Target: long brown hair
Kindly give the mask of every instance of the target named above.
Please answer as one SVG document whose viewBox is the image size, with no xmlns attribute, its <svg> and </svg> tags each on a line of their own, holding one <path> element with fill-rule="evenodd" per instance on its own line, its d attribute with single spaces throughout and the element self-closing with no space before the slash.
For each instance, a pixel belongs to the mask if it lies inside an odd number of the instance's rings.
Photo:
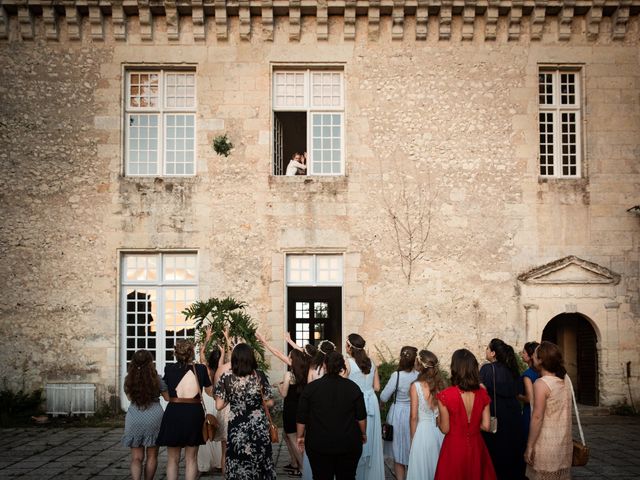
<svg viewBox="0 0 640 480">
<path fill-rule="evenodd" d="M 366 343 L 363 337 L 355 333 L 353 333 L 347 336 L 347 344 L 349 348 L 349 352 L 348 352 L 355 361 L 362 373 L 366 375 L 370 373 L 371 369 L 372 363 L 365 350 L 364 349 Z"/>
<path fill-rule="evenodd" d="M 418 382 L 426 382 L 430 391 L 430 401 L 433 406 L 437 406 L 436 395 L 445 388 L 445 383 L 443 378 L 439 369 L 439 364 L 437 356 L 428 350 L 421 350 L 417 356 L 416 363 L 417 369 L 419 373 L 417 379 Z"/>
<path fill-rule="evenodd" d="M 309 368 L 309 356 L 297 349 L 293 349 L 290 354 L 291 360 L 291 373 L 295 379 L 295 388 L 297 393 L 301 393 L 307 383 L 307 380 Z"/>
<path fill-rule="evenodd" d="M 124 381 L 124 390 L 131 402 L 140 408 L 145 409 L 158 398 L 160 391 L 160 386 L 157 373 L 151 353 L 143 349 L 135 352 L 130 362 L 127 374 Z"/>
</svg>

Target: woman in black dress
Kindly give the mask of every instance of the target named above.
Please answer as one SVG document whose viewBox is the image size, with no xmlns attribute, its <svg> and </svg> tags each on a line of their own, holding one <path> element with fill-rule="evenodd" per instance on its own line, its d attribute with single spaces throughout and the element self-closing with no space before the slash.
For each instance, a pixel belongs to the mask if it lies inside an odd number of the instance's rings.
<svg viewBox="0 0 640 480">
<path fill-rule="evenodd" d="M 193 342 L 189 340 L 178 340 L 174 348 L 176 363 L 166 365 L 165 370 L 164 380 L 168 387 L 170 399 L 163 417 L 158 438 L 157 445 L 167 447 L 167 480 L 177 480 L 181 449 L 185 448 L 185 479 L 190 480 L 195 480 L 198 474 L 197 459 L 198 446 L 205 443 L 202 434 L 202 427 L 204 420 L 204 413 L 201 401 L 202 387 L 208 395 L 212 396 L 212 388 L 206 366 L 193 363 L 195 355 Z"/>
<path fill-rule="evenodd" d="M 299 397 L 307 382 L 310 359 L 314 356 L 317 350 L 313 345 L 307 343 L 303 349 L 292 341 L 288 331 L 285 336 L 288 343 L 293 347 L 288 356 L 268 344 L 263 336 L 257 333 L 258 340 L 275 356 L 285 363 L 290 368 L 285 372 L 283 380 L 278 385 L 279 392 L 284 399 L 283 406 L 283 427 L 285 434 L 284 439 L 289 453 L 290 463 L 282 467 L 293 477 L 302 477 L 303 463 L 303 455 L 296 445 L 296 415 Z"/>
<path fill-rule="evenodd" d="M 486 388 L 491 400 L 490 409 L 491 415 L 497 417 L 497 433 L 482 432 L 494 466 L 498 480 L 518 480 L 524 478 L 524 462 L 523 457 L 525 446 L 523 439 L 520 404 L 517 398 L 519 387 L 519 369 L 514 349 L 503 341 L 499 339 L 492 339 L 486 350 L 486 358 L 490 363 L 482 366 L 480 370 L 480 380 Z"/>
<path fill-rule="evenodd" d="M 240 343 L 234 348 L 231 358 L 231 371 L 223 373 L 215 387 L 216 408 L 221 411 L 228 403 L 230 407 L 227 437 L 226 476 L 227 480 L 276 480 L 276 474 L 272 456 L 272 449 L 267 418 L 263 408 L 263 397 L 267 407 L 273 406 L 273 397 L 269 383 L 263 372 L 256 371 L 257 365 L 253 350 L 246 344 Z"/>
</svg>

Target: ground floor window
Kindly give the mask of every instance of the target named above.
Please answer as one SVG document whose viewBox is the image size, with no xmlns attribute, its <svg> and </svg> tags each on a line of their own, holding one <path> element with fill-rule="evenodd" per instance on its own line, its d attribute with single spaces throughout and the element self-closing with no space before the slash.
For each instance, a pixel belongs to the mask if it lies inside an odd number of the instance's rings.
<svg viewBox="0 0 640 480">
<path fill-rule="evenodd" d="M 287 330 L 295 342 L 301 346 L 308 344 L 317 345 L 323 340 L 331 340 L 340 351 L 342 340 L 342 298 L 343 264 L 341 255 L 287 255 Z"/>
<path fill-rule="evenodd" d="M 184 338 L 193 338 L 194 332 L 193 322 L 186 320 L 181 312 L 198 298 L 197 253 L 167 253 L 124 253 L 121 259 L 121 306 L 121 362 L 123 379 L 126 374 L 128 363 L 137 349 L 145 349 L 151 352 L 155 360 L 158 371 L 163 372 L 165 364 L 174 362 L 173 348 L 177 340 Z"/>
</svg>

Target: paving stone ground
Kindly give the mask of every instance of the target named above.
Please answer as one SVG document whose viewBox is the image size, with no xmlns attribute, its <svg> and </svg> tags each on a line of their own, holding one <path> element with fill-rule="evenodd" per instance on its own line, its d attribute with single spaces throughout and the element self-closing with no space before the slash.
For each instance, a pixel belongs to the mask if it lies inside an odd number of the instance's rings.
<svg viewBox="0 0 640 480">
<path fill-rule="evenodd" d="M 108 480 L 129 479 L 129 450 L 120 446 L 121 428 L 54 428 L 34 427 L 22 428 L 0 429 L 0 478 L 43 479 L 87 479 L 92 478 Z M 592 450 L 588 466 L 573 469 L 573 478 L 580 480 L 612 479 L 627 480 L 640 479 L 640 459 L 636 448 L 640 443 L 640 417 L 597 416 L 587 417 L 583 419 L 586 440 Z M 282 469 L 289 461 L 285 444 L 274 445 L 274 459 L 277 466 L 278 478 L 290 478 Z M 157 477 L 161 480 L 165 478 L 166 453 L 161 449 Z M 219 474 L 202 476 L 202 480 L 221 478 Z M 387 479 L 394 479 L 392 471 L 387 467 Z"/>
</svg>

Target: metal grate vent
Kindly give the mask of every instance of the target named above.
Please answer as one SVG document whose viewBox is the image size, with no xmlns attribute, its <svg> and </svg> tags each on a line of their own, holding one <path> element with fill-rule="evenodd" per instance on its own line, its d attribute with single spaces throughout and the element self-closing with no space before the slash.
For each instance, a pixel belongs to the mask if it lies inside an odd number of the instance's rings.
<svg viewBox="0 0 640 480">
<path fill-rule="evenodd" d="M 95 412 L 95 390 L 96 388 L 94 384 L 73 383 L 66 383 L 64 384 L 46 384 L 45 388 L 46 392 L 46 413 L 53 415 L 67 415 L 72 414 L 81 415 L 93 415 Z"/>
</svg>

